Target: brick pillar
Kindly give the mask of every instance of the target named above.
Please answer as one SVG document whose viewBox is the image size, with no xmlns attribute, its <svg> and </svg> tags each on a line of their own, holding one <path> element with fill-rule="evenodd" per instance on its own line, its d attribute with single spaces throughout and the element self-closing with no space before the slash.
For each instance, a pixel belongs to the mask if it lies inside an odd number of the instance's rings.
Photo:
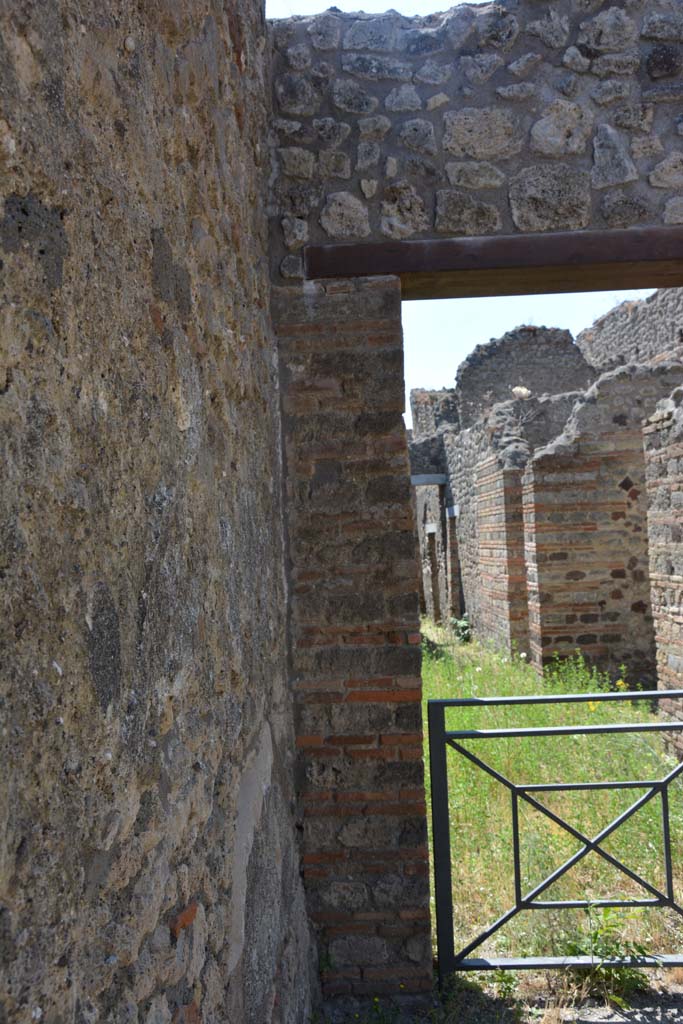
<svg viewBox="0 0 683 1024">
<path fill-rule="evenodd" d="M 681 496 L 683 489 L 683 391 L 677 390 L 671 400 L 663 405 L 643 428 L 646 465 L 651 595 L 656 638 L 658 685 L 661 689 L 683 689 L 683 500 Z M 660 708 L 676 718 L 683 719 L 683 701 L 661 701 Z M 683 737 L 677 733 L 668 738 L 679 755 L 683 754 Z"/>
<path fill-rule="evenodd" d="M 479 632 L 482 639 L 488 639 L 507 651 L 514 648 L 520 652 L 528 652 L 529 639 L 527 586 L 524 553 L 521 474 L 519 470 L 505 469 L 499 465 L 497 456 L 491 456 L 477 465 L 475 473 L 476 480 L 479 572 L 480 587 Z"/>
<path fill-rule="evenodd" d="M 406 438 L 402 417 L 404 394 L 399 281 L 393 278 L 319 282 L 275 290 L 272 308 L 280 345 L 291 585 L 291 678 L 297 706 L 300 794 L 304 825 L 303 856 L 309 913 L 318 931 L 323 988 L 326 996 L 422 992 L 432 986 L 426 821 L 423 773 L 417 567 Z"/>
<path fill-rule="evenodd" d="M 449 613 L 451 617 L 461 618 L 465 611 L 463 602 L 461 572 L 457 532 L 457 518 L 452 515 L 447 517 L 447 565 L 448 587 Z"/>
</svg>

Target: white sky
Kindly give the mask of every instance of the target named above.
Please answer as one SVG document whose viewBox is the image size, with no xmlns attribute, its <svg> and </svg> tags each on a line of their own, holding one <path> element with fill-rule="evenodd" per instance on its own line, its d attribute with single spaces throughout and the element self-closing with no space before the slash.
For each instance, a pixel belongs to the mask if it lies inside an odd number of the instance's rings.
<svg viewBox="0 0 683 1024">
<path fill-rule="evenodd" d="M 619 302 L 648 295 L 651 291 L 630 291 L 557 295 L 423 301 L 403 303 L 407 425 L 411 425 L 408 394 L 412 388 L 434 389 L 453 386 L 457 367 L 475 346 L 522 324 L 567 328 L 575 335 Z M 382 13 L 391 8 L 405 15 L 424 15 L 451 7 L 457 0 L 445 0 L 441 4 L 431 0 L 333 0 L 334 6 L 345 12 Z M 266 14 L 269 19 L 320 13 L 331 5 L 322 0 L 266 0 Z M 469 0 L 476 3 L 486 0 Z"/>
</svg>

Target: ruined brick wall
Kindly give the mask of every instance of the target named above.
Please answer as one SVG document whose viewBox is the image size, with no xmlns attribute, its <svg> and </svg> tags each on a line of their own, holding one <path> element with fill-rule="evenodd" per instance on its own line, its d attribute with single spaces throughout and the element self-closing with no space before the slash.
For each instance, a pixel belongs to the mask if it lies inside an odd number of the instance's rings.
<svg viewBox="0 0 683 1024">
<path fill-rule="evenodd" d="M 512 388 L 519 386 L 526 387 L 534 397 L 584 390 L 594 381 L 596 375 L 573 340 L 571 333 L 564 330 L 533 327 L 520 327 L 485 344 L 478 345 L 457 370 L 455 400 L 462 428 L 469 427 L 496 404 L 512 399 Z"/>
<path fill-rule="evenodd" d="M 310 946 L 293 818 L 293 722 L 287 690 L 279 436 L 274 342 L 269 324 L 265 213 L 268 56 L 261 3 L 149 0 L 144 3 L 64 2 L 0 4 L 0 413 L 4 446 L 0 517 L 2 596 L 2 851 L 0 855 L 0 1019 L 16 1024 L 38 1021 L 168 1024 L 193 1021 L 301 1024 L 310 1011 Z"/>
<path fill-rule="evenodd" d="M 683 392 L 678 387 L 669 399 L 662 401 L 644 428 L 645 458 L 646 465 L 651 596 L 656 638 L 658 683 L 662 689 L 682 689 L 683 680 Z M 662 701 L 663 709 L 683 719 L 682 702 Z M 683 750 L 680 737 L 675 736 L 679 751 Z"/>
<path fill-rule="evenodd" d="M 458 505 L 459 512 L 456 522 L 459 564 L 464 605 L 474 630 L 480 637 L 493 636 L 496 642 L 506 644 L 513 636 L 522 650 L 527 645 L 522 618 L 527 596 L 520 566 L 521 552 L 517 532 L 521 517 L 517 473 L 524 468 L 532 450 L 546 444 L 562 430 L 579 392 L 501 403 L 489 410 L 488 416 L 479 418 L 474 425 L 460 432 L 444 432 L 443 438 L 448 474 L 447 504 Z M 502 594 L 497 581 L 499 575 L 511 603 L 501 623 Z M 507 508 L 511 524 L 503 530 L 501 525 Z M 491 583 L 487 588 L 481 586 L 483 576 Z M 514 569 L 508 567 L 509 558 Z"/>
<path fill-rule="evenodd" d="M 457 411 L 455 389 L 444 389 L 433 391 L 418 389 L 413 389 L 410 393 L 410 404 L 413 423 L 413 437 L 416 442 L 433 435 L 442 427 L 459 427 Z"/>
<path fill-rule="evenodd" d="M 683 24 L 679 0 L 651 0 L 647 3 L 599 5 L 583 0 L 559 0 L 551 6 L 526 0 L 516 3 L 456 7 L 446 13 L 408 19 L 395 12 L 374 16 L 329 12 L 275 22 L 274 100 L 277 143 L 274 165 L 273 218 L 273 266 L 284 277 L 302 276 L 301 248 L 308 242 L 475 236 L 593 228 L 618 229 L 638 224 L 679 224 L 683 222 L 681 128 L 681 48 Z"/>
<path fill-rule="evenodd" d="M 683 358 L 683 289 L 661 289 L 643 301 L 629 301 L 621 304 L 599 319 L 590 328 L 578 334 L 577 343 L 588 362 L 602 371 L 631 362 L 636 363 L 656 362 Z"/>
<path fill-rule="evenodd" d="M 648 563 L 647 503 L 641 421 L 681 378 L 681 364 L 663 364 L 657 368 L 629 366 L 603 375 L 575 407 L 563 435 L 536 454 L 527 466 L 524 479 L 524 507 L 530 616 L 530 644 L 533 659 L 538 668 L 555 653 L 568 654 L 579 648 L 589 660 L 618 677 L 623 662 L 629 682 L 656 685 L 654 637 Z"/>
<path fill-rule="evenodd" d="M 356 281 L 310 282 L 302 289 L 276 288 L 274 311 L 281 353 L 291 587 L 291 678 L 297 705 L 300 793 L 303 816 L 305 882 L 309 909 L 319 933 L 324 992 L 328 997 L 382 993 L 418 993 L 431 987 L 431 955 L 423 768 L 417 562 L 405 429 L 402 420 L 404 392 L 399 280 L 379 278 Z"/>
</svg>

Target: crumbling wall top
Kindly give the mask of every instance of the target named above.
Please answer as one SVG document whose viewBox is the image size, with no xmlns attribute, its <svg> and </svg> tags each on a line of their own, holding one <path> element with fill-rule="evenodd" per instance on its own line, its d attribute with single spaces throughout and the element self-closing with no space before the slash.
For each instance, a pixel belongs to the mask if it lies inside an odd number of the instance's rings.
<svg viewBox="0 0 683 1024">
<path fill-rule="evenodd" d="M 418 440 L 433 434 L 441 428 L 447 427 L 457 429 L 459 425 L 456 401 L 456 394 L 454 389 L 444 389 L 431 391 L 423 389 L 413 389 L 410 393 L 410 403 L 413 422 L 413 439 Z"/>
<path fill-rule="evenodd" d="M 577 344 L 590 364 L 602 370 L 632 362 L 643 363 L 683 357 L 683 288 L 659 290 L 643 301 L 625 301 L 597 320 L 593 325 L 578 335 Z"/>
<path fill-rule="evenodd" d="M 498 402 L 505 401 L 517 396 L 513 389 L 520 389 L 520 397 L 526 392 L 536 397 L 547 394 L 557 394 L 586 389 L 595 379 L 595 371 L 590 367 L 568 331 L 552 328 L 521 326 L 486 344 L 478 345 L 457 370 L 456 400 L 461 426 L 467 426 Z"/>
</svg>

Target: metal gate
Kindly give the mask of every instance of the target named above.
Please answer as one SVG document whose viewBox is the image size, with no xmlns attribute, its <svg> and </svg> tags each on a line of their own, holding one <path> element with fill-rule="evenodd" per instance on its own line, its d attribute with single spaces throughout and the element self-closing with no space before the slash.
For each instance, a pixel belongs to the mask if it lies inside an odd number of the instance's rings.
<svg viewBox="0 0 683 1024">
<path fill-rule="evenodd" d="M 454 971 L 520 970 L 602 965 L 612 967 L 637 965 L 641 967 L 683 966 L 683 956 L 651 956 L 623 959 L 595 960 L 590 957 L 483 958 L 471 955 L 488 939 L 521 911 L 592 907 L 665 907 L 683 916 L 683 908 L 675 901 L 668 795 L 670 784 L 683 773 L 683 762 L 662 779 L 609 782 L 515 784 L 463 745 L 462 740 L 493 741 L 500 738 L 676 731 L 683 730 L 683 722 L 672 721 L 524 728 L 446 730 L 446 712 L 448 708 L 542 705 L 616 701 L 657 701 L 664 698 L 683 698 L 683 690 L 669 691 L 647 691 L 445 700 L 430 700 L 428 706 L 437 938 L 440 981 Z M 509 791 L 511 800 L 515 904 L 486 929 L 456 952 L 454 940 L 447 767 L 448 747 L 504 786 Z M 600 845 L 641 808 L 657 796 L 661 801 L 662 826 L 666 892 L 660 891 Z M 581 848 L 532 890 L 523 894 L 520 868 L 519 813 L 520 800 L 535 808 L 581 843 Z M 648 895 L 644 899 L 550 901 L 539 899 L 546 890 L 591 851 L 596 853 L 642 887 Z M 534 793 L 610 789 L 642 789 L 646 792 L 596 836 L 589 838 L 537 800 Z"/>
</svg>

